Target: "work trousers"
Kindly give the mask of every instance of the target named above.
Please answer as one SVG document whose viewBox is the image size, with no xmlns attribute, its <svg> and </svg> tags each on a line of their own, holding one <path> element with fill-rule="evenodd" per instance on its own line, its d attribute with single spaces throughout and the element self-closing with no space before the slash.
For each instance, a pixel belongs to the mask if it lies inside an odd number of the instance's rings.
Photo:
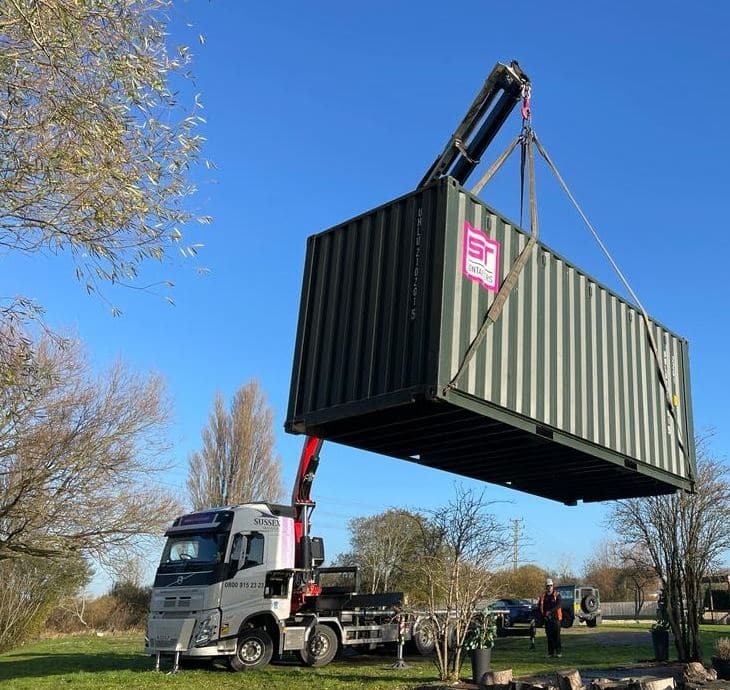
<svg viewBox="0 0 730 690">
<path fill-rule="evenodd" d="M 561 653 L 561 640 L 560 636 L 561 632 L 561 626 L 560 621 L 555 618 L 550 618 L 545 623 L 545 627 L 548 649 L 548 653 L 552 655 Z"/>
</svg>

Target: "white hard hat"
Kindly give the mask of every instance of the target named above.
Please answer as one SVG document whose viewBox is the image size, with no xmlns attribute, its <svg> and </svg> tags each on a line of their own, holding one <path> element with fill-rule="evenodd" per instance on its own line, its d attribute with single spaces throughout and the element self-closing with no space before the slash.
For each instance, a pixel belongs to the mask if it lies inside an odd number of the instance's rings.
<svg viewBox="0 0 730 690">
<path fill-rule="evenodd" d="M 549 578 L 545 581 L 546 586 L 552 586 L 553 584 L 553 580 Z"/>
</svg>

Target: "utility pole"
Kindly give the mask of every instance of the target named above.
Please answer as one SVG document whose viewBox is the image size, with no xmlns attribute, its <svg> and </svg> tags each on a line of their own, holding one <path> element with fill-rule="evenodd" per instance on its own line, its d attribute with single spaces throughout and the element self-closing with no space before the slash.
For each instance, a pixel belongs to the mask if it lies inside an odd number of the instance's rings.
<svg viewBox="0 0 730 690">
<path fill-rule="evenodd" d="M 521 533 L 521 527 L 523 520 L 521 519 L 512 519 L 513 535 L 513 573 L 517 569 L 519 557 L 519 541 Z"/>
</svg>

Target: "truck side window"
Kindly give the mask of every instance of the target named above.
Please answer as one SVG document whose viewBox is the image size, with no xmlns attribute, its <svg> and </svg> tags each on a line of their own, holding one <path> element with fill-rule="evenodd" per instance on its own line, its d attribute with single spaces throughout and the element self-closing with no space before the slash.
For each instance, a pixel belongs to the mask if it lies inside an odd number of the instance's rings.
<svg viewBox="0 0 730 690">
<path fill-rule="evenodd" d="M 230 557 L 231 561 L 237 562 L 240 560 L 245 539 L 242 534 L 238 533 L 234 537 L 233 543 L 231 549 L 231 553 Z"/>
<path fill-rule="evenodd" d="M 259 565 L 264 564 L 264 536 L 260 533 L 254 532 L 248 537 L 244 564 L 243 568 L 248 568 Z"/>
</svg>

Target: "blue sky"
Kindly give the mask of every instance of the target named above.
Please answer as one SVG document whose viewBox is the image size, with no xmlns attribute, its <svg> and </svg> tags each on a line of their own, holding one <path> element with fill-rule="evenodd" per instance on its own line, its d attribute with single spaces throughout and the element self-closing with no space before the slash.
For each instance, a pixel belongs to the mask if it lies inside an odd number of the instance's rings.
<svg viewBox="0 0 730 690">
<path fill-rule="evenodd" d="M 121 290 L 108 295 L 125 313 L 115 320 L 105 305 L 83 293 L 64 257 L 0 255 L 0 293 L 24 293 L 46 304 L 50 324 L 75 331 L 86 342 L 95 365 L 101 369 L 119 355 L 137 369 L 160 371 L 167 379 L 176 414 L 172 435 L 176 468 L 164 480 L 171 487 L 183 487 L 188 453 L 197 447 L 216 390 L 229 394 L 252 377 L 258 377 L 274 409 L 287 492 L 292 483 L 302 440 L 283 433 L 306 237 L 412 189 L 435 159 L 495 62 L 517 58 L 533 80 L 533 123 L 536 130 L 652 316 L 690 340 L 695 427 L 715 427 L 714 452 L 725 457 L 730 449 L 727 278 L 727 162 L 730 149 L 726 120 L 730 95 L 730 5 L 725 3 L 633 2 L 496 3 L 310 2 L 251 3 L 218 1 L 177 3 L 170 41 L 193 45 L 197 88 L 205 106 L 206 155 L 218 169 L 198 172 L 197 210 L 214 217 L 213 226 L 191 229 L 190 239 L 206 244 L 199 261 L 211 274 L 198 277 L 191 262 L 175 261 L 161 272 L 176 281 L 174 308 L 157 297 Z M 316 486 L 315 529 L 325 537 L 330 556 L 347 548 L 347 518 L 373 513 L 394 505 L 425 508 L 441 505 L 452 495 L 453 476 L 409 463 L 326 444 Z M 524 519 L 524 558 L 549 566 L 570 562 L 577 571 L 605 532 L 602 526 L 605 505 L 570 507 L 484 484 L 505 519 Z M 542 240 L 612 288 L 619 289 L 606 263 L 544 166 L 538 168 Z M 514 163 L 481 196 L 511 218 L 518 216 L 518 176 Z M 492 156 L 517 133 L 520 123 L 516 112 L 492 148 Z"/>
</svg>

